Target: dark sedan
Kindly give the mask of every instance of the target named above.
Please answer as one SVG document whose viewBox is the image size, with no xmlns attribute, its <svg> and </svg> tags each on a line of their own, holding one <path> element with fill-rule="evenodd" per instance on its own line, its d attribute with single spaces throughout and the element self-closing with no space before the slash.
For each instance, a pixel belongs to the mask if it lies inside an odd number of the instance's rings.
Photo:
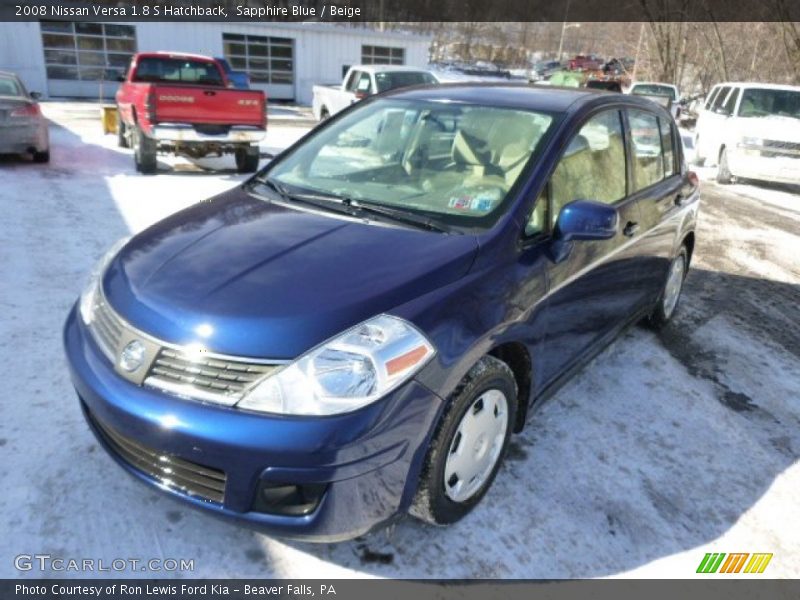
<svg viewBox="0 0 800 600">
<path fill-rule="evenodd" d="M 686 169 L 676 125 L 666 110 L 643 98 L 579 90 L 505 85 L 424 86 L 373 96 L 345 110 L 312 131 L 243 185 L 174 215 L 112 248 L 97 266 L 65 325 L 64 338 L 72 376 L 87 422 L 116 461 L 136 477 L 205 510 L 286 536 L 325 540 L 355 537 L 406 512 L 434 524 L 454 523 L 479 504 L 500 469 L 511 435 L 525 427 L 530 408 L 547 397 L 627 326 L 641 320 L 660 328 L 674 315 L 694 248 L 698 195 L 697 177 Z"/>
<path fill-rule="evenodd" d="M 37 102 L 39 95 L 35 93 L 29 93 L 21 81 L 15 74 L 0 71 L 0 154 L 30 154 L 35 162 L 48 162 L 50 157 L 48 126 Z"/>
</svg>

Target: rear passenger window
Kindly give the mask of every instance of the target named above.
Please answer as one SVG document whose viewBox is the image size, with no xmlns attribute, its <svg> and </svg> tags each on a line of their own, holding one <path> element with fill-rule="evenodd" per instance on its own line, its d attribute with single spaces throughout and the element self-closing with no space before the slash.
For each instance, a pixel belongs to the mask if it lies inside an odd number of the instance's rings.
<svg viewBox="0 0 800 600">
<path fill-rule="evenodd" d="M 371 85 L 370 76 L 368 73 L 363 73 L 358 81 L 356 89 L 357 92 L 369 93 Z"/>
<path fill-rule="evenodd" d="M 712 111 L 719 112 L 724 102 L 725 101 L 730 90 L 730 87 L 723 87 L 715 99 L 712 105 Z"/>
<path fill-rule="evenodd" d="M 727 100 L 722 107 L 720 112 L 725 115 L 729 115 L 733 114 L 734 109 L 739 96 L 740 91 L 739 88 L 733 88 L 733 91 L 729 95 Z"/>
<path fill-rule="evenodd" d="M 351 73 L 349 78 L 345 87 L 345 90 L 351 92 L 355 91 L 356 85 L 359 79 L 361 72 L 356 70 Z"/>
<path fill-rule="evenodd" d="M 715 86 L 711 91 L 705 103 L 704 108 L 709 111 L 713 104 L 720 89 L 720 86 Z"/>
<path fill-rule="evenodd" d="M 633 192 L 643 189 L 660 181 L 664 178 L 664 158 L 661 143 L 661 133 L 657 116 L 650 113 L 638 110 L 630 110 L 629 115 L 632 143 L 633 173 Z"/>
<path fill-rule="evenodd" d="M 555 223 L 562 207 L 575 200 L 590 200 L 610 204 L 617 202 L 626 196 L 626 164 L 622 128 L 619 111 L 605 111 L 591 118 L 573 138 L 552 175 L 550 182 L 552 203 L 551 223 Z"/>
<path fill-rule="evenodd" d="M 675 159 L 674 142 L 675 138 L 671 124 L 665 119 L 659 119 L 659 123 L 661 135 L 661 144 L 663 153 L 664 175 L 666 178 L 672 175 L 676 172 L 675 165 Z"/>
</svg>

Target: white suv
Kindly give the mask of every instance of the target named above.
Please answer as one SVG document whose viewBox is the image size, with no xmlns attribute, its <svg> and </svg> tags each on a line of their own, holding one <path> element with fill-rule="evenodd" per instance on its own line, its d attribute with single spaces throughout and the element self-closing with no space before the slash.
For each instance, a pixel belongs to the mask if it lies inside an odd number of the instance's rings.
<svg viewBox="0 0 800 600">
<path fill-rule="evenodd" d="M 755 83 L 721 83 L 712 88 L 698 117 L 695 131 L 696 159 L 698 163 L 717 167 L 717 182 L 729 183 L 736 177 L 800 185 L 800 87 Z"/>
</svg>

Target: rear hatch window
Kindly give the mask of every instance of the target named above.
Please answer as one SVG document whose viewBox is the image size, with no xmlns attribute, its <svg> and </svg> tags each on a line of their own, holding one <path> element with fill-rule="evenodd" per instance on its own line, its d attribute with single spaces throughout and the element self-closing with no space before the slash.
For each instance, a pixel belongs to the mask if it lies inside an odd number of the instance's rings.
<svg viewBox="0 0 800 600">
<path fill-rule="evenodd" d="M 208 61 L 162 57 L 145 57 L 138 60 L 134 81 L 154 83 L 168 83 L 172 84 L 179 83 L 215 86 L 224 86 L 224 82 L 216 64 Z"/>
</svg>

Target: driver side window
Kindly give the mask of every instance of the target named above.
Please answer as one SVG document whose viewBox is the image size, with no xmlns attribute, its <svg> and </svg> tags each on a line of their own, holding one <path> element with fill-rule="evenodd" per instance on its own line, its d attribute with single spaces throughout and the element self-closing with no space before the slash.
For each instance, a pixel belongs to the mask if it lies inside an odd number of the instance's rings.
<svg viewBox="0 0 800 600">
<path fill-rule="evenodd" d="M 551 177 L 550 184 L 552 207 L 550 213 L 551 225 L 555 224 L 560 210 L 567 204 L 575 200 L 589 200 L 609 204 L 615 203 L 626 196 L 626 164 L 621 117 L 619 110 L 612 110 L 599 113 L 587 121 L 571 141 Z"/>
</svg>

